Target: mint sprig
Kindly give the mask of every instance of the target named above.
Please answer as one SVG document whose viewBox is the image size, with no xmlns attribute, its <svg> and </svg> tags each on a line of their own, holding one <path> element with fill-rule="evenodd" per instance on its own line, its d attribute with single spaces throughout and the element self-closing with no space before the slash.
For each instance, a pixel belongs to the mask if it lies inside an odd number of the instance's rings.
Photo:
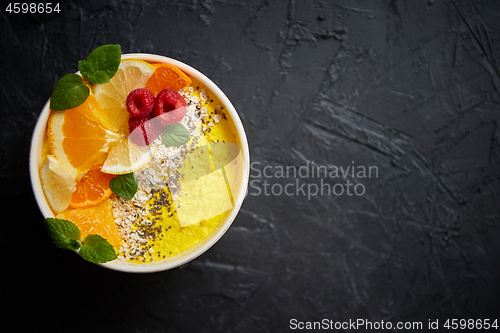
<svg viewBox="0 0 500 333">
<path fill-rule="evenodd" d="M 50 108 L 54 110 L 64 110 L 76 107 L 82 104 L 86 100 L 89 95 L 90 91 L 89 87 L 85 85 L 85 84 L 80 76 L 76 74 L 68 74 L 58 80 L 51 97 Z"/>
<path fill-rule="evenodd" d="M 79 228 L 73 223 L 67 220 L 54 218 L 45 218 L 45 225 L 54 244 L 60 248 L 70 250 L 79 251 L 80 255 L 86 260 L 93 263 L 102 263 L 116 259 L 117 257 L 116 253 L 112 245 L 104 238 L 98 235 L 89 235 L 84 238 L 83 241 L 80 241 L 81 235 Z"/>
<path fill-rule="evenodd" d="M 117 257 L 116 253 L 113 247 L 106 239 L 101 236 L 97 235 L 89 235 L 84 238 L 79 254 L 86 260 L 95 263 L 104 263 L 116 259 Z"/>
<path fill-rule="evenodd" d="M 111 190 L 117 195 L 127 200 L 132 199 L 136 193 L 138 188 L 138 179 L 134 173 L 128 173 L 130 174 L 119 175 L 116 177 L 111 179 L 109 183 Z"/>
<path fill-rule="evenodd" d="M 120 45 L 114 44 L 104 45 L 93 50 L 89 55 L 86 60 L 79 61 L 78 65 L 81 75 L 73 74 L 68 74 L 58 80 L 51 97 L 50 108 L 54 110 L 67 110 L 78 106 L 85 102 L 90 93 L 90 89 L 87 85 L 87 81 L 92 84 L 103 83 L 108 82 L 116 73 L 120 64 L 121 58 L 121 49 Z"/>
<path fill-rule="evenodd" d="M 93 50 L 89 55 L 86 60 L 79 60 L 78 67 L 83 77 L 88 79 L 91 84 L 104 83 L 108 82 L 116 73 L 120 64 L 121 56 L 121 47 L 117 44 L 110 44 L 108 45 L 104 45 Z"/>
<path fill-rule="evenodd" d="M 71 222 L 66 220 L 53 218 L 45 218 L 45 224 L 49 234 L 54 244 L 60 248 L 64 249 L 73 250 L 78 250 L 82 244 L 79 240 L 81 236 L 80 232 L 77 226 Z"/>
<path fill-rule="evenodd" d="M 189 132 L 182 123 L 179 122 L 174 124 L 165 126 L 162 136 L 162 141 L 165 146 L 172 147 L 177 147 L 189 142 L 190 138 L 190 134 Z"/>
</svg>

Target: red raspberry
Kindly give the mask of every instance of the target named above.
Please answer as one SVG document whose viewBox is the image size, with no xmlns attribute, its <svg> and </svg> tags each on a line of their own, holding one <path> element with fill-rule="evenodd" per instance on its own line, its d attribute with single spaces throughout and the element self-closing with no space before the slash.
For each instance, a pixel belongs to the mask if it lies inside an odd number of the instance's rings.
<svg viewBox="0 0 500 333">
<path fill-rule="evenodd" d="M 166 125 L 170 125 L 178 122 L 182 120 L 187 111 L 186 104 L 185 100 L 180 94 L 173 90 L 169 89 L 164 89 L 159 92 L 156 98 L 154 109 L 154 113 L 157 118 L 162 124 Z"/>
<path fill-rule="evenodd" d="M 141 146 L 150 145 L 162 132 L 165 126 L 158 122 L 154 116 L 154 114 L 150 114 L 150 115 L 140 118 L 133 117 L 129 118 L 130 140 L 137 145 Z"/>
<path fill-rule="evenodd" d="M 154 107 L 155 101 L 155 97 L 152 92 L 145 88 L 142 88 L 131 91 L 128 96 L 126 103 L 127 109 L 131 117 L 141 118 L 149 115 Z"/>
</svg>

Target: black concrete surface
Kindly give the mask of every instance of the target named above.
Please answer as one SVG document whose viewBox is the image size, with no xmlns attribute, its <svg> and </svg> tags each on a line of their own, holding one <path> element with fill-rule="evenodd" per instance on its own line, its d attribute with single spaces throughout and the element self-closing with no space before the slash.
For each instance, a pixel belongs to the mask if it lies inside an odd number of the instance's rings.
<svg viewBox="0 0 500 333">
<path fill-rule="evenodd" d="M 364 319 L 375 323 L 390 322 L 394 327 L 382 331 L 407 331 L 395 328 L 397 322 L 422 322 L 422 331 L 438 319 L 441 332 L 447 319 L 500 319 L 500 200 L 500 1 L 377 0 L 289 1 L 256 0 L 92 1 L 60 2 L 60 14 L 7 14 L 7 1 L 0 6 L 0 88 L 1 114 L 0 169 L 2 213 L 2 272 L 7 276 L 1 289 L 4 322 L 13 322 L 21 332 L 283 332 L 294 331 L 294 323 L 321 321 L 340 323 Z M 141 52 L 154 53 L 178 59 L 205 73 L 225 92 L 238 111 L 248 135 L 252 165 L 250 191 L 233 225 L 218 243 L 205 254 L 182 267 L 165 272 L 139 275 L 108 270 L 81 260 L 76 254 L 57 249 L 49 240 L 31 190 L 28 168 L 29 143 L 36 120 L 59 77 L 77 70 L 77 63 L 98 45 L 120 43 L 124 53 Z"/>
</svg>

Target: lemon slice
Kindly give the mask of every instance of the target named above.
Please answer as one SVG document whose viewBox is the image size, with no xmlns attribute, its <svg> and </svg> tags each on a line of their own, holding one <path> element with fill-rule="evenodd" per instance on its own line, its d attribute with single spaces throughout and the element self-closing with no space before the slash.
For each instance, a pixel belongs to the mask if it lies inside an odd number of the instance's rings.
<svg viewBox="0 0 500 333">
<path fill-rule="evenodd" d="M 124 128 L 129 117 L 126 107 L 126 100 L 129 93 L 134 90 L 140 88 L 144 88 L 149 78 L 154 73 L 154 67 L 145 61 L 133 59 L 126 59 L 121 61 L 119 68 L 114 76 L 107 83 L 101 84 L 96 84 L 93 89 L 93 93 L 107 117 L 116 129 Z"/>
<path fill-rule="evenodd" d="M 72 177 L 53 155 L 48 155 L 43 164 L 40 171 L 40 176 L 43 189 L 49 205 L 55 213 L 59 213 L 67 209 L 71 201 L 72 195 L 76 188 L 76 183 Z"/>
<path fill-rule="evenodd" d="M 127 138 L 123 137 L 115 146 L 110 149 L 108 156 L 100 170 L 105 173 L 118 175 L 130 173 L 138 170 L 145 166 L 149 162 L 156 152 L 156 148 L 152 146 L 138 146 L 133 143 Z"/>
</svg>

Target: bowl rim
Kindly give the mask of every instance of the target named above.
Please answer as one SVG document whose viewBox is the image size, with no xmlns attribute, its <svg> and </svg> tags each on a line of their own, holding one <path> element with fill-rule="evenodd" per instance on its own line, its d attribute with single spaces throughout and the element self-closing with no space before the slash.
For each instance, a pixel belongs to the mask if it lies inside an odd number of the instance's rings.
<svg viewBox="0 0 500 333">
<path fill-rule="evenodd" d="M 139 273 L 146 273 L 164 271 L 183 265 L 204 253 L 218 241 L 225 233 L 233 222 L 240 209 L 247 192 L 250 168 L 249 148 L 245 131 L 242 123 L 236 110 L 228 98 L 217 85 L 206 76 L 194 68 L 180 61 L 164 56 L 146 53 L 128 53 L 121 55 L 121 59 L 138 59 L 150 62 L 172 64 L 194 77 L 207 87 L 209 91 L 215 94 L 231 117 L 236 128 L 240 143 L 243 157 L 243 168 L 240 186 L 233 208 L 222 223 L 209 235 L 203 240 L 192 248 L 173 257 L 154 262 L 141 264 L 125 262 L 118 260 L 105 263 L 97 264 L 106 268 L 122 272 Z M 47 202 L 43 192 L 39 175 L 41 164 L 42 147 L 50 111 L 50 97 L 40 112 L 34 127 L 30 143 L 29 170 L 33 194 L 41 213 L 45 217 L 55 217 Z"/>
</svg>

